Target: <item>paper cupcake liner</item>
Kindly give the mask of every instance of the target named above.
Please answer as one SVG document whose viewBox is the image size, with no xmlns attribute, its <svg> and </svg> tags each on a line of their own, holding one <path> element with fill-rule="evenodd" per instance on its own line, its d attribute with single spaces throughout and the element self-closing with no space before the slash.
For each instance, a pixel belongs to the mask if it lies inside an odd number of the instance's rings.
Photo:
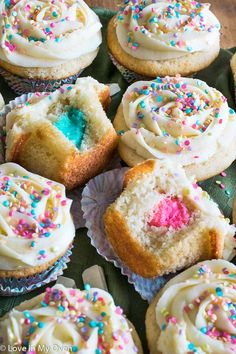
<svg viewBox="0 0 236 354">
<path fill-rule="evenodd" d="M 100 255 L 108 261 L 112 263 L 118 268 L 120 268 L 122 274 L 128 276 L 128 282 L 133 285 L 135 289 L 141 296 L 145 300 L 150 302 L 156 294 L 173 275 L 157 277 L 150 279 L 144 278 L 134 273 L 121 261 L 112 248 L 106 236 L 104 228 L 103 216 L 108 206 L 115 201 L 122 191 L 123 185 L 124 174 L 129 168 L 122 168 L 109 171 L 99 175 L 88 182 L 83 191 L 81 205 L 84 214 L 85 224 L 88 230 L 88 235 L 91 241 L 91 243 L 97 250 Z"/>
<path fill-rule="evenodd" d="M 53 265 L 43 272 L 35 275 L 34 276 L 24 277 L 18 279 L 14 278 L 0 278 L 0 296 L 15 296 L 22 295 L 29 292 L 46 285 L 54 281 L 63 274 L 63 271 L 67 268 L 67 264 L 70 260 L 70 257 L 72 253 L 72 247 L 70 247 L 64 255 L 64 256 L 57 260 Z"/>
<path fill-rule="evenodd" d="M 4 128 L 6 124 L 6 117 L 9 112 L 17 106 L 24 103 L 31 97 L 33 93 L 27 93 L 29 94 L 24 94 L 11 101 L 6 105 L 4 107 L 0 113 L 0 164 L 5 163 L 5 145 Z M 71 211 L 76 230 L 77 229 L 85 227 L 85 222 L 83 218 L 83 214 L 81 208 L 81 196 L 83 188 L 77 188 L 71 191 L 67 191 L 67 197 L 73 200 Z M 106 170 L 110 170 L 116 168 L 121 168 L 121 159 L 118 154 L 115 154 L 110 162 L 106 167 Z M 110 87 L 111 97 L 121 90 L 118 85 L 114 83 L 109 85 Z"/>
<path fill-rule="evenodd" d="M 120 72 L 126 81 L 130 84 L 136 81 L 140 81 L 145 80 L 143 81 L 148 81 L 152 80 L 152 78 L 141 75 L 135 72 L 128 69 L 119 63 L 109 51 L 109 55 L 112 62 Z"/>
<path fill-rule="evenodd" d="M 74 75 L 68 77 L 63 79 L 53 80 L 48 80 L 30 79 L 21 77 L 13 74 L 9 72 L 2 68 L 0 68 L 0 75 L 2 75 L 4 79 L 12 90 L 18 94 L 20 95 L 25 93 L 34 92 L 50 92 L 54 91 L 61 86 L 65 84 L 71 84 L 75 83 L 75 82 L 82 72 L 83 70 L 80 71 Z"/>
</svg>

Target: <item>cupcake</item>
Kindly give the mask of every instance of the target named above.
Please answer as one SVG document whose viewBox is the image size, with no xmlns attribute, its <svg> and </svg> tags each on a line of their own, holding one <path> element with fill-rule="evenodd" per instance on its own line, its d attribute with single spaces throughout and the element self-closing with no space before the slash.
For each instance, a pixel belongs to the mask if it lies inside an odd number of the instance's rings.
<svg viewBox="0 0 236 354">
<path fill-rule="evenodd" d="M 109 87 L 99 83 L 90 77 L 78 79 L 75 85 L 68 85 L 62 87 L 51 94 L 47 93 L 42 94 L 36 93 L 29 98 L 25 103 L 17 107 L 7 114 L 6 121 L 6 160 L 18 163 L 30 171 L 64 184 L 66 188 L 71 189 L 86 182 L 100 172 L 110 160 L 117 145 L 118 141 L 117 135 L 103 108 L 107 106 L 110 100 Z"/>
<path fill-rule="evenodd" d="M 175 75 L 179 73 L 185 77 L 203 69 L 213 62 L 218 55 L 220 48 L 220 25 L 218 20 L 209 9 L 210 5 L 195 1 L 185 0 L 157 1 L 159 0 L 133 0 L 129 1 L 122 1 L 119 12 L 109 23 L 107 36 L 108 46 L 113 62 L 121 72 L 126 80 L 130 82 L 144 78 L 154 78 L 157 76 Z"/>
<path fill-rule="evenodd" d="M 83 0 L 76 0 L 64 1 L 56 0 L 52 1 L 46 0 L 37 0 L 30 1 L 22 0 L 10 1 L 2 1 L 1 8 L 0 24 L 2 29 L 0 36 L 0 72 L 11 87 L 19 94 L 27 92 L 46 91 L 52 91 L 59 87 L 64 83 L 74 83 L 82 70 L 91 64 L 98 52 L 99 47 L 102 41 L 100 20 L 97 16 L 86 4 Z"/>
<path fill-rule="evenodd" d="M 148 342 L 150 350 L 150 354 L 181 354 L 186 353 L 206 354 L 210 353 L 215 354 L 230 354 L 235 352 L 236 345 L 235 326 L 236 280 L 236 268 L 234 264 L 221 260 L 214 260 L 199 263 L 180 274 L 167 283 L 163 290 L 158 293 L 149 307 L 146 316 L 146 330 Z"/>
<path fill-rule="evenodd" d="M 8 348 L 12 348 L 16 352 L 20 354 L 21 350 L 17 350 L 20 346 L 25 348 L 25 352 L 32 354 L 37 354 L 41 352 L 52 354 L 58 352 L 64 353 L 103 354 L 110 353 L 139 354 L 143 353 L 140 340 L 134 328 L 127 320 L 124 316 L 121 308 L 115 306 L 112 296 L 108 293 L 100 289 L 91 288 L 87 283 L 84 291 L 66 288 L 61 285 L 57 285 L 52 288 L 47 288 L 45 293 L 21 304 L 0 320 L 0 334 L 2 338 L 2 350 L 3 354 L 8 353 Z"/>
<path fill-rule="evenodd" d="M 145 278 L 149 278 L 178 271 L 201 260 L 219 258 L 232 259 L 235 254 L 235 228 L 221 213 L 216 203 L 211 200 L 208 194 L 195 183 L 187 178 L 183 169 L 170 160 L 148 160 L 127 171 L 124 178 L 124 189 L 118 198 L 107 209 L 104 216 L 104 225 L 106 234 L 111 245 L 117 255 L 131 271 Z"/>
<path fill-rule="evenodd" d="M 66 198 L 64 186 L 34 174 L 30 173 L 20 166 L 13 163 L 8 163 L 0 165 L 0 278 L 0 286 L 5 287 L 20 288 L 24 286 L 40 283 L 57 262 L 65 256 L 71 247 L 75 234 L 75 229 L 70 212 L 71 200 Z"/>
<path fill-rule="evenodd" d="M 227 99 L 217 90 L 208 86 L 205 82 L 197 79 L 177 77 L 158 78 L 154 81 L 141 81 L 133 84 L 126 90 L 114 121 L 114 126 L 117 132 L 121 135 L 118 148 L 122 158 L 130 167 L 150 158 L 164 159 L 168 158 L 182 165 L 189 176 L 194 175 L 198 181 L 204 180 L 216 175 L 231 165 L 236 157 L 236 113 L 227 105 Z"/>
</svg>

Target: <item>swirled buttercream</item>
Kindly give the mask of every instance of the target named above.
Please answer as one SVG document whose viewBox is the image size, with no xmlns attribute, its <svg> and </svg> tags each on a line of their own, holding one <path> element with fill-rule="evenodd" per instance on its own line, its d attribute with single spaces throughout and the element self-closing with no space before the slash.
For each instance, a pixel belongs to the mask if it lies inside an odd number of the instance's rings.
<svg viewBox="0 0 236 354">
<path fill-rule="evenodd" d="M 165 60 L 177 58 L 187 54 L 202 51 L 208 51 L 210 47 L 219 42 L 220 34 L 220 25 L 217 19 L 209 9 L 209 4 L 204 4 L 196 1 L 184 0 L 165 0 L 161 1 L 157 0 L 150 0 L 140 1 L 132 0 L 122 6 L 117 18 L 117 26 L 116 31 L 118 40 L 123 50 L 135 58 L 146 60 Z"/>
<path fill-rule="evenodd" d="M 0 166 L 0 270 L 17 270 L 25 268 L 38 266 L 51 261 L 65 252 L 72 242 L 75 234 L 75 230 L 70 212 L 71 200 L 66 198 L 64 186 L 35 174 L 30 173 L 20 166 L 13 163 L 7 163 Z"/>
<path fill-rule="evenodd" d="M 56 0 L 52 1 L 46 0 L 6 0 L 1 2 L 0 12 L 1 10 L 0 23 L 1 28 L 0 41 L 0 59 L 11 64 L 26 67 L 53 67 L 81 57 L 87 54 L 96 52 L 102 40 L 101 35 L 101 24 L 97 16 L 86 4 L 83 0 Z"/>
<path fill-rule="evenodd" d="M 167 158 L 174 160 L 184 166 L 201 163 L 208 160 L 222 148 L 231 144 L 235 140 L 236 124 L 236 116 L 234 110 L 229 108 L 226 98 L 217 90 L 208 86 L 205 82 L 197 79 L 183 78 L 167 78 L 157 78 L 156 81 L 143 81 L 137 82 L 130 86 L 124 95 L 122 101 L 124 121 L 124 131 L 121 131 L 121 143 L 128 147 L 141 157 L 145 159 L 152 158 L 156 158 L 160 159 Z"/>
<path fill-rule="evenodd" d="M 157 345 L 158 350 L 163 354 L 185 354 L 189 353 L 204 354 L 231 354 L 235 352 L 236 344 L 236 267 L 231 263 L 221 260 L 214 260 L 200 263 L 190 268 L 168 282 L 156 306 L 156 319 L 160 332 Z"/>
<path fill-rule="evenodd" d="M 58 352 L 64 354 L 69 353 L 94 354 L 117 353 L 132 354 L 137 353 L 137 349 L 134 344 L 127 321 L 123 315 L 121 307 L 116 307 L 113 299 L 110 294 L 102 290 L 91 288 L 87 285 L 85 286 L 86 290 L 82 291 L 73 289 L 68 289 L 60 285 L 56 285 L 55 287 L 47 289 L 45 294 L 40 295 L 22 304 L 13 310 L 0 321 L 0 331 L 3 341 L 3 346 L 10 346 L 16 348 L 25 345 L 27 354 L 37 354 L 41 352 L 52 354 Z M 16 350 L 17 353 L 22 352 Z"/>
</svg>

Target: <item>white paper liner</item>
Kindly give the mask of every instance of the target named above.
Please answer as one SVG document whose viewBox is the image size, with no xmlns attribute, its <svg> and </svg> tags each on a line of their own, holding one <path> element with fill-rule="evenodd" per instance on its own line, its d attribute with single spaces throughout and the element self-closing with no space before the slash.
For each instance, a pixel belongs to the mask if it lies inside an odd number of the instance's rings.
<svg viewBox="0 0 236 354">
<path fill-rule="evenodd" d="M 146 299 L 149 303 L 160 289 L 174 274 L 161 277 L 157 277 L 150 279 L 144 278 L 132 272 L 118 257 L 113 250 L 106 236 L 104 228 L 103 216 L 108 206 L 115 201 L 122 191 L 124 175 L 128 168 L 123 168 L 112 170 L 99 175 L 89 181 L 83 191 L 81 205 L 83 211 L 84 219 L 86 220 L 85 224 L 88 230 L 88 235 L 91 241 L 91 244 L 96 248 L 98 253 L 109 262 L 113 263 L 116 267 L 121 269 L 121 274 L 128 276 L 128 282 L 133 285 L 135 289 L 145 301 Z"/>
<path fill-rule="evenodd" d="M 2 75 L 4 79 L 12 90 L 19 94 L 19 95 L 30 92 L 43 92 L 47 91 L 50 92 L 54 91 L 61 86 L 65 84 L 73 84 L 81 74 L 84 70 L 81 70 L 77 73 L 68 77 L 63 79 L 51 80 L 30 79 L 21 77 L 13 74 L 6 70 L 2 68 L 0 68 L 0 75 Z"/>
<path fill-rule="evenodd" d="M 72 246 L 66 252 L 64 256 L 57 260 L 53 265 L 43 272 L 32 276 L 17 279 L 15 278 L 0 278 L 0 296 L 17 296 L 25 294 L 50 283 L 57 280 L 58 277 L 62 275 L 64 270 L 67 268 L 67 264 L 70 260 L 70 257 L 72 253 Z"/>
<path fill-rule="evenodd" d="M 141 75 L 135 72 L 128 69 L 119 63 L 111 53 L 110 52 L 108 53 L 112 62 L 120 72 L 121 74 L 128 83 L 130 84 L 136 81 L 147 81 L 152 80 L 152 78 Z"/>
<path fill-rule="evenodd" d="M 4 128 L 6 124 L 6 117 L 9 112 L 20 104 L 24 104 L 34 93 L 27 93 L 29 94 L 24 94 L 18 97 L 11 101 L 6 105 L 3 108 L 0 112 L 0 164 L 5 163 L 5 151 L 4 132 Z M 67 192 L 67 197 L 73 200 L 71 211 L 76 230 L 77 229 L 85 227 L 85 222 L 82 215 L 82 211 L 80 206 L 83 187 L 79 188 L 75 188 L 74 190 Z M 121 167 L 121 158 L 116 153 L 106 168 L 108 170 Z M 114 83 L 112 84 L 107 84 L 110 88 L 110 92 L 111 96 L 117 94 L 120 90 L 119 84 Z"/>
</svg>

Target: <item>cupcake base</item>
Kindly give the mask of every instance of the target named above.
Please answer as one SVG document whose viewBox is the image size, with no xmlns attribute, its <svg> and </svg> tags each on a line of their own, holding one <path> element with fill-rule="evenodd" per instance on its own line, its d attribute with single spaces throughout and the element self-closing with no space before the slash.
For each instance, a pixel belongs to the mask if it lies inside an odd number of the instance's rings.
<svg viewBox="0 0 236 354">
<path fill-rule="evenodd" d="M 12 90 L 19 95 L 31 92 L 50 92 L 54 91 L 60 87 L 65 84 L 74 84 L 78 77 L 79 77 L 83 70 L 81 70 L 77 73 L 73 75 L 63 79 L 52 80 L 30 79 L 21 77 L 13 74 L 6 70 L 1 67 L 0 70 L 0 74 L 4 79 Z"/>
<path fill-rule="evenodd" d="M 59 259 L 53 265 L 43 272 L 35 275 L 34 276 L 24 277 L 18 279 L 14 278 L 0 278 L 0 296 L 18 296 L 30 292 L 47 284 L 51 282 L 56 280 L 59 276 L 63 274 L 63 270 L 67 268 L 67 264 L 70 260 L 70 257 L 72 253 L 72 247 L 70 247 L 64 255 Z"/>
</svg>

